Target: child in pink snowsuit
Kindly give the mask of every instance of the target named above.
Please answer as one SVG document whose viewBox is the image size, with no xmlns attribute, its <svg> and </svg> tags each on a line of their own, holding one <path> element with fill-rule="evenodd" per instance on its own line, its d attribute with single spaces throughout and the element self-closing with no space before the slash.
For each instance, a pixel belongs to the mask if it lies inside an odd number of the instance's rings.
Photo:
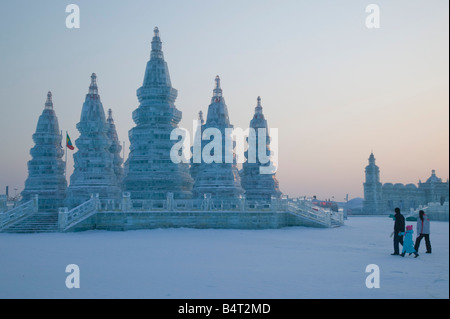
<svg viewBox="0 0 450 319">
<path fill-rule="evenodd" d="M 419 255 L 415 249 L 414 247 L 413 236 L 413 227 L 412 225 L 408 225 L 407 227 L 406 225 L 406 232 L 403 232 L 399 233 L 399 236 L 404 236 L 404 240 L 403 249 L 401 256 L 404 257 L 405 253 L 409 253 L 410 256 L 414 252 L 415 256 L 416 259 Z"/>
</svg>

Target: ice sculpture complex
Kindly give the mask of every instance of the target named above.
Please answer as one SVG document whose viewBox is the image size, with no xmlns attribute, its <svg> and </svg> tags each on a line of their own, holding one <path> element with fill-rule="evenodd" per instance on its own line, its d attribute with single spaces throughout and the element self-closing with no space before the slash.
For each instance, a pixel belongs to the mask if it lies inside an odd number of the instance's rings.
<svg viewBox="0 0 450 319">
<path fill-rule="evenodd" d="M 23 196 L 28 201 L 6 212 L 0 217 L 0 232 L 38 232 L 54 231 L 67 232 L 97 229 L 116 231 L 176 227 L 227 229 L 269 229 L 294 226 L 335 227 L 343 224 L 343 215 L 315 208 L 305 199 L 282 198 L 275 175 L 277 158 L 276 145 L 268 136 L 268 128 L 259 97 L 250 125 L 249 148 L 245 153 L 245 130 L 232 127 L 218 75 L 215 80 L 215 86 L 205 121 L 200 111 L 198 125 L 194 130 L 193 145 L 186 129 L 177 127 L 183 115 L 174 104 L 178 93 L 172 86 L 167 64 L 164 59 L 159 31 L 156 27 L 151 44 L 151 55 L 146 67 L 143 84 L 137 91 L 139 105 L 132 115 L 135 126 L 129 131 L 130 153 L 124 165 L 120 154 L 122 150 L 111 109 L 106 116 L 98 93 L 97 76 L 93 73 L 77 127 L 81 136 L 74 142 L 78 150 L 73 154 L 74 168 L 68 188 L 66 183 L 60 133 L 50 94 L 33 138 L 36 145 L 31 151 L 32 159 L 28 164 L 29 174 Z M 41 204 L 42 212 L 36 215 L 37 203 Z M 271 129 L 271 136 L 276 140 L 277 136 Z M 244 168 L 239 173 L 237 162 Z M 190 146 L 193 152 L 185 152 Z"/>
<path fill-rule="evenodd" d="M 80 122 L 76 125 L 80 133 L 80 137 L 75 142 L 78 151 L 74 155 L 74 171 L 70 179 L 70 185 L 67 191 L 67 198 L 65 202 L 67 207 L 71 208 L 81 204 L 88 200 L 92 194 L 99 194 L 99 198 L 116 199 L 121 198 L 121 191 L 115 169 L 114 161 L 115 157 L 111 150 L 113 143 L 107 135 L 111 125 L 106 120 L 104 110 L 99 96 L 95 72 L 91 77 L 91 83 L 82 110 Z"/>
<path fill-rule="evenodd" d="M 243 164 L 243 168 L 241 171 L 241 180 L 242 186 L 245 190 L 246 199 L 251 200 L 261 200 L 270 201 L 272 197 L 280 198 L 282 194 L 279 189 L 279 184 L 275 174 L 261 174 L 260 167 L 265 166 L 269 166 L 271 162 L 261 163 L 258 155 L 260 150 L 258 141 L 259 133 L 265 132 L 266 135 L 265 154 L 270 154 L 270 139 L 268 129 L 267 121 L 264 116 L 260 97 L 258 97 L 253 118 L 250 122 L 250 129 L 254 129 L 254 143 L 249 143 L 249 149 L 245 154 L 247 161 Z M 249 151 L 253 151 L 256 156 L 253 160 L 249 158 Z"/>
<path fill-rule="evenodd" d="M 234 156 L 232 163 L 227 163 L 226 156 L 226 152 L 233 152 L 226 145 L 227 129 L 233 129 L 233 125 L 230 124 L 228 110 L 223 97 L 219 75 L 215 80 L 216 84 L 208 111 L 206 123 L 201 125 L 201 131 L 196 133 L 202 135 L 201 144 L 202 154 L 210 141 L 205 139 L 205 135 L 210 135 L 205 131 L 211 128 L 219 130 L 222 136 L 214 136 L 214 139 L 221 138 L 221 158 L 216 162 L 206 163 L 202 155 L 201 163 L 194 163 L 192 166 L 192 173 L 195 178 L 193 193 L 195 198 L 202 198 L 207 194 L 211 194 L 211 198 L 224 199 L 236 199 L 241 197 L 245 193 L 242 188 L 238 170 Z M 210 153 L 218 152 L 218 149 L 212 148 Z M 200 120 L 202 123 L 202 115 L 200 112 Z M 213 140 L 212 136 L 209 137 Z"/>
<path fill-rule="evenodd" d="M 130 147 L 130 153 L 125 165 L 124 189 L 130 193 L 132 199 L 166 199 L 169 192 L 174 194 L 174 199 L 188 199 L 192 197 L 192 189 L 193 181 L 189 173 L 189 166 L 185 163 L 173 163 L 170 157 L 170 151 L 176 141 L 170 141 L 170 135 L 173 129 L 177 128 L 182 116 L 182 112 L 178 110 L 174 104 L 178 94 L 176 89 L 172 88 L 168 67 L 163 55 L 161 41 L 158 28 L 155 28 L 152 43 L 151 57 L 147 65 L 143 85 L 137 91 L 137 95 L 140 105 L 133 113 L 133 120 L 137 125 L 129 131 Z"/>
<path fill-rule="evenodd" d="M 28 201 L 35 195 L 39 195 L 39 210 L 51 212 L 57 211 L 59 207 L 63 206 L 67 184 L 65 177 L 65 163 L 62 159 L 64 152 L 61 144 L 62 136 L 60 131 L 57 117 L 53 108 L 52 93 L 48 92 L 44 110 L 38 121 L 36 130 L 32 137 L 35 145 L 30 151 L 32 158 L 28 163 L 28 175 L 22 195 L 24 201 Z"/>
</svg>

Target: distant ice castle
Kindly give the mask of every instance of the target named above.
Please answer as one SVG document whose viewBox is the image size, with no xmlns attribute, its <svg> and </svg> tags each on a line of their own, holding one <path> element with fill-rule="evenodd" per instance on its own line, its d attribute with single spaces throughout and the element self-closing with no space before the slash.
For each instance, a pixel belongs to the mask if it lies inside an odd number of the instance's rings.
<svg viewBox="0 0 450 319">
<path fill-rule="evenodd" d="M 33 138 L 35 145 L 31 151 L 32 158 L 28 164 L 28 178 L 22 193 L 23 201 L 21 206 L 0 215 L 0 231 L 22 232 L 37 231 L 69 231 L 91 229 L 120 230 L 163 227 L 274 228 L 292 225 L 306 225 L 328 227 L 343 224 L 342 215 L 314 207 L 306 201 L 283 198 L 275 174 L 259 174 L 259 168 L 268 163 L 244 163 L 241 172 L 234 161 L 230 163 L 174 163 L 169 156 L 175 142 L 169 138 L 172 130 L 177 128 L 183 114 L 175 105 L 177 90 L 172 87 L 168 67 L 164 59 L 159 31 L 155 27 L 150 58 L 146 68 L 143 84 L 136 92 L 140 105 L 132 114 L 136 126 L 129 131 L 130 153 L 122 168 L 121 148 L 110 109 L 106 117 L 99 93 L 96 74 L 92 74 L 88 93 L 82 108 L 80 121 L 76 126 L 81 135 L 75 142 L 77 150 L 74 156 L 74 169 L 68 188 L 65 177 L 64 152 L 61 143 L 63 138 L 53 106 L 52 96 L 50 91 Z M 201 131 L 214 127 L 224 134 L 227 128 L 232 128 L 219 77 L 215 78 L 215 86 L 205 123 L 200 111 Z M 254 115 L 250 123 L 251 128 L 269 131 L 259 96 Z M 270 139 L 267 132 L 266 144 L 262 146 L 270 155 Z M 254 151 L 249 143 L 249 151 Z M 205 147 L 203 140 L 200 148 Z"/>
<path fill-rule="evenodd" d="M 432 205 L 435 210 L 439 210 L 446 211 L 448 216 L 449 188 L 449 181 L 443 182 L 442 179 L 437 177 L 435 170 L 432 170 L 431 176 L 425 182 L 419 181 L 418 185 L 413 184 L 387 183 L 382 184 L 380 181 L 380 168 L 375 164 L 376 159 L 373 153 L 370 153 L 369 162 L 365 169 L 364 197 L 363 210 L 363 214 L 392 214 L 396 207 L 400 208 L 402 212 L 407 212 L 418 209 L 422 206 Z"/>
</svg>

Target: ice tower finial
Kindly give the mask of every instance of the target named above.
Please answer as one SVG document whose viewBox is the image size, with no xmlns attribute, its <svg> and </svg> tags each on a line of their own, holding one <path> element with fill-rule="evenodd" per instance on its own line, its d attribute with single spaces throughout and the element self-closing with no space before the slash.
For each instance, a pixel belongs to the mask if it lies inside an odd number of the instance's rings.
<svg viewBox="0 0 450 319">
<path fill-rule="evenodd" d="M 255 113 L 257 113 L 261 114 L 262 112 L 261 98 L 262 97 L 258 96 L 257 101 L 257 106 L 255 108 Z"/>
<path fill-rule="evenodd" d="M 213 92 L 214 92 L 214 96 L 215 98 L 219 98 L 222 97 L 222 90 L 220 84 L 220 77 L 217 75 L 215 79 L 216 84 L 215 88 Z M 216 99 L 216 103 L 217 102 L 221 99 Z"/>
<path fill-rule="evenodd" d="M 369 157 L 369 164 L 375 164 L 375 160 L 376 160 L 374 155 L 373 152 L 374 151 L 372 151 Z"/>
<path fill-rule="evenodd" d="M 202 123 L 200 124 L 204 124 L 203 112 L 201 110 L 199 113 L 199 121 Z"/>
<path fill-rule="evenodd" d="M 50 90 L 47 94 L 47 99 L 45 105 L 45 109 L 53 109 L 52 94 Z"/>
<path fill-rule="evenodd" d="M 108 115 L 107 122 L 111 124 L 114 124 L 114 120 L 112 116 L 112 109 L 108 109 Z"/>
<path fill-rule="evenodd" d="M 158 58 L 162 59 L 163 58 L 162 51 L 162 43 L 161 41 L 158 27 L 155 27 L 154 30 L 154 36 L 151 43 L 152 47 L 151 58 Z"/>
<path fill-rule="evenodd" d="M 92 73 L 91 78 L 91 83 L 89 89 L 89 94 L 98 95 L 98 90 L 97 83 L 96 81 L 97 77 L 95 73 Z"/>
<path fill-rule="evenodd" d="M 253 117 L 253 118 L 250 122 L 250 127 L 256 129 L 260 128 L 264 128 L 267 129 L 267 122 L 265 119 L 263 112 L 263 108 L 261 104 L 261 98 L 262 97 L 258 96 L 257 101 L 257 106 L 255 107 L 255 111 Z"/>
<path fill-rule="evenodd" d="M 216 83 L 216 89 L 220 89 L 220 77 L 217 75 L 215 79 Z"/>
</svg>

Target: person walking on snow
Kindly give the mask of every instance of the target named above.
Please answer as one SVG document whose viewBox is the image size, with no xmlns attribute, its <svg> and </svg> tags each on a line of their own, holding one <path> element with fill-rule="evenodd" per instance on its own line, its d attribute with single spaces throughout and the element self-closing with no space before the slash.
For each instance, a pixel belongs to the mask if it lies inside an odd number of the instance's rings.
<svg viewBox="0 0 450 319">
<path fill-rule="evenodd" d="M 413 227 L 412 225 L 408 225 L 407 227 L 406 225 L 406 232 L 402 232 L 398 235 L 400 236 L 404 236 L 404 241 L 403 248 L 401 256 L 404 257 L 406 252 L 410 254 L 414 253 L 416 259 L 419 255 L 415 249 L 414 250 L 413 233 Z"/>
<path fill-rule="evenodd" d="M 400 213 L 400 208 L 395 208 L 395 213 L 394 220 L 395 218 L 393 237 L 394 249 L 394 253 L 390 254 L 393 255 L 400 255 L 399 252 L 399 245 L 400 243 L 403 247 L 403 236 L 399 236 L 399 233 L 405 232 L 405 220 L 404 216 Z"/>
<path fill-rule="evenodd" d="M 418 236 L 416 239 L 415 245 L 414 249 L 418 252 L 422 238 L 425 238 L 426 248 L 426 252 L 427 254 L 431 254 L 432 250 L 430 240 L 430 221 L 427 216 L 423 210 L 419 210 L 419 218 L 417 221 L 417 228 L 416 228 Z"/>
</svg>

